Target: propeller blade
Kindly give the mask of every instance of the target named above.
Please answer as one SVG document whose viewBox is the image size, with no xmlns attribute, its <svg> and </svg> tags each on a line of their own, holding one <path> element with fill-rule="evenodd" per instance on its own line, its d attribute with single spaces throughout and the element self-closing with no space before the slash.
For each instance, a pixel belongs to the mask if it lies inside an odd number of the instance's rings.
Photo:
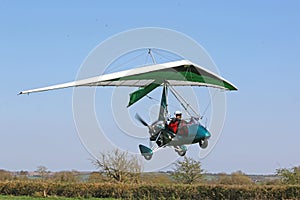
<svg viewBox="0 0 300 200">
<path fill-rule="evenodd" d="M 151 136 L 155 134 L 155 130 L 153 128 L 154 124 L 155 124 L 159 121 L 155 121 L 153 124 L 149 125 L 145 120 L 143 120 L 141 116 L 136 113 L 135 118 L 143 124 L 143 125 L 148 127 L 149 131 L 149 132 Z"/>
<path fill-rule="evenodd" d="M 144 121 L 141 117 L 141 116 L 136 113 L 135 118 L 139 121 L 145 126 L 149 127 L 148 123 L 147 125 L 147 122 Z"/>
</svg>

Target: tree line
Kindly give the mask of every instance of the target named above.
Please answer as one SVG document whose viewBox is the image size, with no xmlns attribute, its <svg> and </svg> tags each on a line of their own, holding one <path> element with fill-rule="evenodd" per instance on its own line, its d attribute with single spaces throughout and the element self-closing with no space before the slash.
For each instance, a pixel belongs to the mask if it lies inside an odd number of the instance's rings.
<svg viewBox="0 0 300 200">
<path fill-rule="evenodd" d="M 247 185 L 256 184 L 252 179 L 241 171 L 239 171 L 229 174 L 221 173 L 210 177 L 201 166 L 200 161 L 195 160 L 186 156 L 174 163 L 172 171 L 161 173 L 154 172 L 144 173 L 141 160 L 135 156 L 131 156 L 126 152 L 117 149 L 109 152 L 101 153 L 98 159 L 91 160 L 97 170 L 86 174 L 76 171 L 69 171 L 51 172 L 44 166 L 38 166 L 32 176 L 28 171 L 12 172 L 4 170 L 0 170 L 0 181 L 15 180 L 48 181 L 74 183 L 82 182 L 99 183 L 107 182 L 118 183 L 152 183 L 167 184 L 178 183 L 189 184 L 204 183 L 213 184 L 236 185 Z M 294 167 L 290 169 L 282 168 L 276 170 L 275 174 L 277 178 L 264 182 L 266 184 L 285 184 L 300 185 L 300 167 Z"/>
</svg>

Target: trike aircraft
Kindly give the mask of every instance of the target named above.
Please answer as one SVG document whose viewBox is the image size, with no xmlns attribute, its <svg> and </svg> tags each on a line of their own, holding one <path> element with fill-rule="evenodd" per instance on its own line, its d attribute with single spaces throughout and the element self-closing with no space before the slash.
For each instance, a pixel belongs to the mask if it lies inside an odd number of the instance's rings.
<svg viewBox="0 0 300 200">
<path fill-rule="evenodd" d="M 158 64 L 153 64 L 146 66 L 117 72 L 98 76 L 57 85 L 50 86 L 36 89 L 28 90 L 20 92 L 19 94 L 26 94 L 71 87 L 98 86 L 108 87 L 113 86 L 139 87 L 139 89 L 130 94 L 129 102 L 127 107 L 131 106 L 138 101 L 149 94 L 153 90 L 161 86 L 163 88 L 160 103 L 159 115 L 156 121 L 150 124 L 146 123 L 137 113 L 136 117 L 143 125 L 148 127 L 150 136 L 149 139 L 152 145 L 150 147 L 140 144 L 139 147 L 141 153 L 146 160 L 150 160 L 154 152 L 161 148 L 168 147 L 173 148 L 181 156 L 185 156 L 187 149 L 187 145 L 198 143 L 201 148 L 206 148 L 211 134 L 199 121 L 201 115 L 191 115 L 189 120 L 178 120 L 176 130 L 170 128 L 168 108 L 168 91 L 171 91 L 178 101 L 181 101 L 174 88 L 176 86 L 201 86 L 219 88 L 223 90 L 238 90 L 235 86 L 220 76 L 188 60 L 180 60 Z"/>
</svg>

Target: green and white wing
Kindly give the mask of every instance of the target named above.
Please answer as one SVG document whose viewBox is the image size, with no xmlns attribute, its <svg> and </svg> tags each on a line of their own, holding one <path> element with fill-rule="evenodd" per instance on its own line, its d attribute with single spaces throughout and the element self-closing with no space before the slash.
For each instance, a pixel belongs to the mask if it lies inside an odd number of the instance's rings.
<svg viewBox="0 0 300 200">
<path fill-rule="evenodd" d="M 51 90 L 53 90 L 71 87 L 94 86 L 117 86 L 140 87 L 140 89 L 130 94 L 130 99 L 129 106 L 131 105 L 159 86 L 166 81 L 173 86 L 199 86 L 214 87 L 229 90 L 238 90 L 235 86 L 228 81 L 216 74 L 202 67 L 187 60 L 181 60 L 177 61 L 151 65 L 143 67 L 98 76 L 57 85 L 23 91 L 18 94 L 26 94 Z"/>
</svg>

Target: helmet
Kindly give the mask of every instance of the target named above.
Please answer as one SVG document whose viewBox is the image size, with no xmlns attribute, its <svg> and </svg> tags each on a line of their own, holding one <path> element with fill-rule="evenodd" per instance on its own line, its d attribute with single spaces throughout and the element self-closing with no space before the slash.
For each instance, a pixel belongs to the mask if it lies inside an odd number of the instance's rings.
<svg viewBox="0 0 300 200">
<path fill-rule="evenodd" d="M 179 111 L 175 111 L 174 115 L 182 115 L 182 112 L 178 110 Z"/>
</svg>

